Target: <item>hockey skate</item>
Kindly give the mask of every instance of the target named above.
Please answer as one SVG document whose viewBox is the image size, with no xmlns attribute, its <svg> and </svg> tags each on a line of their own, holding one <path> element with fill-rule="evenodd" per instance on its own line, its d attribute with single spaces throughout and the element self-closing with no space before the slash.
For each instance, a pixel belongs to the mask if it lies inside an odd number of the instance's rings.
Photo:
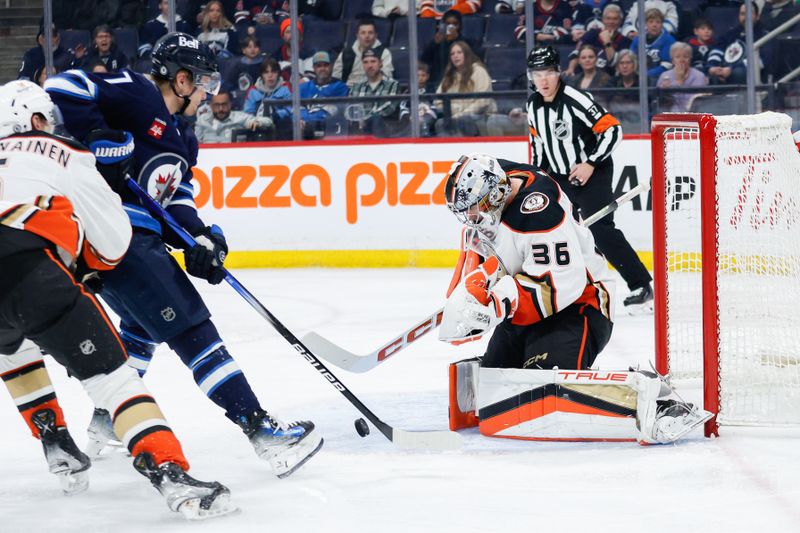
<svg viewBox="0 0 800 533">
<path fill-rule="evenodd" d="M 238 423 L 249 439 L 259 457 L 267 461 L 277 477 L 284 478 L 290 475 L 319 451 L 324 442 L 322 438 L 315 430 L 314 424 L 309 421 L 300 421 L 287 424 L 281 423 L 263 410 L 259 410 L 250 415 L 240 417 Z"/>
<path fill-rule="evenodd" d="M 55 413 L 50 409 L 42 409 L 32 414 L 32 422 L 38 430 L 50 472 L 58 476 L 61 487 L 64 493 L 68 495 L 76 494 L 87 489 L 89 484 L 88 470 L 91 465 L 90 459 L 78 449 L 66 427 L 55 427 Z"/>
<path fill-rule="evenodd" d="M 626 310 L 630 315 L 638 315 L 652 313 L 653 311 L 653 291 L 651 285 L 649 284 L 631 292 L 624 300 L 623 303 Z"/>
<path fill-rule="evenodd" d="M 187 474 L 181 467 L 174 463 L 167 463 L 157 466 L 152 456 L 148 453 L 143 452 L 136 456 L 133 464 L 135 469 L 150 480 L 154 487 L 163 495 L 170 510 L 181 513 L 187 520 L 203 520 L 228 514 L 238 509 L 230 503 L 230 490 L 219 482 L 205 482 L 197 480 Z"/>
<path fill-rule="evenodd" d="M 91 422 L 87 430 L 88 437 L 88 441 L 85 452 L 88 456 L 95 459 L 108 452 L 115 450 L 124 451 L 123 445 L 114 432 L 113 426 L 109 412 L 103 409 L 95 408 Z"/>
</svg>

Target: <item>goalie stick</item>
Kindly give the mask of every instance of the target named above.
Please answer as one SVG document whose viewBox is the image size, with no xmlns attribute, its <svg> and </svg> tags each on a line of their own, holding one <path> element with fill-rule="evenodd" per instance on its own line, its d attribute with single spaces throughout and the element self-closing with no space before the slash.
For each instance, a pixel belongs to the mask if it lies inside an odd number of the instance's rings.
<svg viewBox="0 0 800 533">
<path fill-rule="evenodd" d="M 330 372 L 314 353 L 286 327 L 227 270 L 223 268 L 226 282 L 238 293 L 285 339 L 337 390 L 354 406 L 390 441 L 399 447 L 409 449 L 454 449 L 461 447 L 462 437 L 458 434 L 449 430 L 437 431 L 407 431 L 393 427 L 380 419 L 355 396 L 334 374 Z M 128 179 L 127 184 L 153 215 L 162 219 L 188 246 L 194 246 L 196 241 L 172 216 L 132 179 Z"/>
<path fill-rule="evenodd" d="M 428 333 L 432 331 L 441 324 L 443 313 L 443 308 L 439 308 L 434 313 L 382 346 L 367 354 L 359 355 L 349 351 L 335 344 L 324 337 L 312 331 L 302 337 L 302 341 L 323 359 L 345 370 L 356 373 L 363 373 L 371 370 Z M 650 190 L 650 185 L 649 181 L 640 184 L 585 219 L 582 223 L 587 227 L 613 212 L 636 196 Z"/>
</svg>

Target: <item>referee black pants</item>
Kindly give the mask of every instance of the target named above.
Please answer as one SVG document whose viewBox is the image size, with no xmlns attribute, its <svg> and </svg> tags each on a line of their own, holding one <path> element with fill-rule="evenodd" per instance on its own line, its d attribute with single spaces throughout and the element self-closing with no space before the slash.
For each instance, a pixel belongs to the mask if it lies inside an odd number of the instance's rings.
<svg viewBox="0 0 800 533">
<path fill-rule="evenodd" d="M 598 248 L 606 258 L 621 275 L 631 291 L 648 285 L 653 279 L 621 231 L 614 225 L 613 212 L 594 223 L 590 228 Z M 613 162 L 609 158 L 597 167 L 584 186 L 575 186 L 569 183 L 568 176 L 552 174 L 554 178 L 584 219 L 590 216 L 614 200 L 612 190 Z"/>
</svg>

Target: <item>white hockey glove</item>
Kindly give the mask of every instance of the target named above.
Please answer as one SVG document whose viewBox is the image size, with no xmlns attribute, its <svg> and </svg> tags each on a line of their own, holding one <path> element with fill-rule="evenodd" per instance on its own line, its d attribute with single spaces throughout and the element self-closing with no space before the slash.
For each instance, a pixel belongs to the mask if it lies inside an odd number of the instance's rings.
<svg viewBox="0 0 800 533">
<path fill-rule="evenodd" d="M 512 276 L 502 274 L 496 257 L 490 257 L 478 268 L 466 276 L 464 280 L 453 292 L 445 305 L 442 325 L 440 329 L 440 340 L 458 344 L 476 340 L 507 318 L 513 317 L 518 305 L 518 285 Z"/>
</svg>

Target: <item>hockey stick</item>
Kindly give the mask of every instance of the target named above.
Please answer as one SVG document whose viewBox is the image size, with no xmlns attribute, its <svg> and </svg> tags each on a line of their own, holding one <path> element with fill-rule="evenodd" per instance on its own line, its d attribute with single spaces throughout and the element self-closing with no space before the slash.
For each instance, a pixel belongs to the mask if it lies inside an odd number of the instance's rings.
<svg viewBox="0 0 800 533">
<path fill-rule="evenodd" d="M 343 383 L 326 368 L 322 362 L 251 293 L 227 270 L 223 269 L 225 273 L 225 280 L 285 339 L 337 390 L 348 400 L 389 440 L 401 448 L 414 449 L 455 449 L 461 446 L 462 438 L 459 434 L 449 431 L 407 431 L 395 428 L 381 420 L 354 395 Z M 128 186 L 137 196 L 151 213 L 165 221 L 176 234 L 189 246 L 194 246 L 196 241 L 172 216 L 132 179 L 127 179 Z"/>
<path fill-rule="evenodd" d="M 385 344 L 368 354 L 360 355 L 346 350 L 313 331 L 302 337 L 302 341 L 323 359 L 343 369 L 356 373 L 363 373 L 371 370 L 440 325 L 444 308 L 440 308 L 431 315 Z M 650 181 L 640 184 L 599 210 L 583 221 L 583 225 L 587 227 L 613 212 L 636 196 L 650 190 Z"/>
</svg>

